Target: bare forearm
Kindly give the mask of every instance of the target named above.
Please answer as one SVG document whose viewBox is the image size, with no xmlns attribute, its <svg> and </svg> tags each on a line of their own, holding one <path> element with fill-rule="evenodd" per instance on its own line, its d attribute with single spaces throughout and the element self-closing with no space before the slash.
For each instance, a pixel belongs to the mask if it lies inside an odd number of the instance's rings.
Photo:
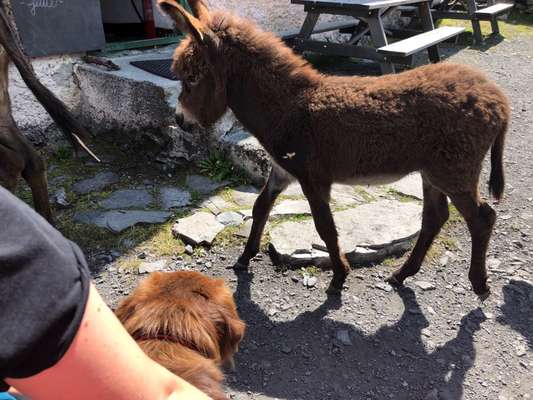
<svg viewBox="0 0 533 400">
<path fill-rule="evenodd" d="M 208 400 L 207 396 L 180 378 L 174 375 L 147 357 L 128 334 L 101 298 L 94 287 L 91 287 L 88 303 L 80 328 L 73 342 L 64 356 L 56 365 L 30 378 L 18 379 L 8 379 L 6 381 L 33 400 L 99 399 L 104 400 L 164 399 L 175 400 Z"/>
</svg>

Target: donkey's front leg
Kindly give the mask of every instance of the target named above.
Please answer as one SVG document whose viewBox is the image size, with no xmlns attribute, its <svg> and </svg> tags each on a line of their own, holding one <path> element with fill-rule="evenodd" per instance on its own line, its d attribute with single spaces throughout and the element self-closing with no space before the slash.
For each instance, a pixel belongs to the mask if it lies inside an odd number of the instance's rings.
<svg viewBox="0 0 533 400">
<path fill-rule="evenodd" d="M 333 278 L 327 290 L 327 294 L 340 294 L 350 269 L 347 261 L 345 257 L 341 252 L 338 242 L 338 235 L 329 202 L 330 187 L 322 187 L 318 188 L 311 186 L 302 184 L 302 187 L 311 207 L 314 223 L 319 235 L 326 245 L 330 256 L 334 274 Z"/>
<path fill-rule="evenodd" d="M 289 184 L 293 179 L 287 172 L 277 165 L 273 165 L 268 180 L 254 204 L 252 215 L 253 217 L 253 223 L 249 237 L 243 253 L 239 258 L 237 262 L 234 266 L 234 269 L 247 269 L 249 265 L 250 259 L 254 257 L 259 251 L 261 237 L 269 215 L 275 201 L 281 192 L 286 189 Z"/>
</svg>

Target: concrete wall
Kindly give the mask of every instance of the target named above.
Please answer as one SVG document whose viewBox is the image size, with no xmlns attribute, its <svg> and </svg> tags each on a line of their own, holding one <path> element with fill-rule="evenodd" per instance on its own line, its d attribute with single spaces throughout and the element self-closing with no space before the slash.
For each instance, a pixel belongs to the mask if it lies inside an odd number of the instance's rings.
<svg viewBox="0 0 533 400">
<path fill-rule="evenodd" d="M 9 88 L 14 118 L 21 130 L 36 144 L 44 144 L 55 140 L 61 136 L 50 117 L 26 86 L 15 67 L 10 65 Z M 36 59 L 32 61 L 34 69 L 41 82 L 45 85 L 71 109 L 76 109 L 79 103 L 80 92 L 73 75 L 74 64 L 80 61 L 80 57 L 76 55 L 65 55 Z"/>
</svg>

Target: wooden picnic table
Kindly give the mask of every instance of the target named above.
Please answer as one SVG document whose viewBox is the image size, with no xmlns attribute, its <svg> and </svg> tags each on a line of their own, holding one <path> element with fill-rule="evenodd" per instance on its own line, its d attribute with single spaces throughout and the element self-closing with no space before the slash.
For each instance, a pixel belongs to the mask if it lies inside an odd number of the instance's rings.
<svg viewBox="0 0 533 400">
<path fill-rule="evenodd" d="M 287 34 L 285 38 L 290 38 L 291 44 L 297 52 L 310 51 L 326 54 L 363 58 L 378 61 L 383 74 L 395 72 L 394 63 L 411 64 L 413 54 L 427 49 L 430 60 L 437 63 L 440 59 L 437 44 L 462 32 L 465 28 L 455 27 L 446 27 L 435 29 L 433 22 L 430 5 L 431 0 L 290 0 L 294 4 L 303 5 L 307 14 L 303 24 L 297 34 Z M 418 8 L 418 14 L 421 20 L 423 33 L 414 36 L 396 43 L 389 45 L 382 18 L 397 6 L 414 5 Z M 317 25 L 320 14 L 328 14 L 350 16 L 354 18 L 352 36 L 347 43 L 334 43 L 311 39 L 312 34 L 340 28 L 347 32 L 346 21 L 336 24 L 328 24 L 325 28 Z M 374 47 L 355 46 L 360 38 L 369 32 Z"/>
</svg>

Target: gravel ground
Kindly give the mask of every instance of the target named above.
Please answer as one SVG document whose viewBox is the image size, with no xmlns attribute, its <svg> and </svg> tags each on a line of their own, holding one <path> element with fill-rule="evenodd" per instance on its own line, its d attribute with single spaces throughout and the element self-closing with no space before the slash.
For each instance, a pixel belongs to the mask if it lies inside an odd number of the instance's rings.
<svg viewBox="0 0 533 400">
<path fill-rule="evenodd" d="M 463 222 L 448 224 L 441 237 L 448 237 L 447 250 L 425 264 L 421 272 L 413 279 L 406 281 L 406 287 L 396 292 L 382 281 L 392 270 L 390 260 L 378 266 L 355 268 L 341 298 L 327 298 L 324 291 L 331 276 L 329 271 L 316 271 L 317 285 L 311 289 L 303 286 L 299 272 L 275 268 L 267 255 L 261 254 L 253 261 L 250 273 L 235 274 L 228 268 L 238 257 L 241 247 L 214 248 L 190 261 L 175 257 L 171 265 L 176 269 L 196 269 L 225 279 L 235 291 L 240 314 L 248 326 L 246 337 L 237 356 L 235 369 L 227 371 L 228 394 L 235 399 L 470 399 L 533 399 L 533 275 L 531 268 L 533 253 L 532 231 L 533 221 L 533 157 L 532 153 L 533 113 L 533 39 L 525 37 L 503 42 L 489 49 L 458 48 L 447 51 L 453 61 L 473 65 L 485 71 L 505 89 L 512 100 L 513 118 L 507 141 L 505 164 L 508 183 L 504 203 L 495 206 L 499 216 L 488 254 L 492 295 L 483 305 L 471 291 L 467 276 L 471 241 Z M 119 272 L 114 264 L 103 265 L 100 259 L 94 274 L 96 284 L 112 307 L 136 285 L 139 275 Z M 482 190 L 486 195 L 487 170 L 482 179 Z"/>
</svg>

